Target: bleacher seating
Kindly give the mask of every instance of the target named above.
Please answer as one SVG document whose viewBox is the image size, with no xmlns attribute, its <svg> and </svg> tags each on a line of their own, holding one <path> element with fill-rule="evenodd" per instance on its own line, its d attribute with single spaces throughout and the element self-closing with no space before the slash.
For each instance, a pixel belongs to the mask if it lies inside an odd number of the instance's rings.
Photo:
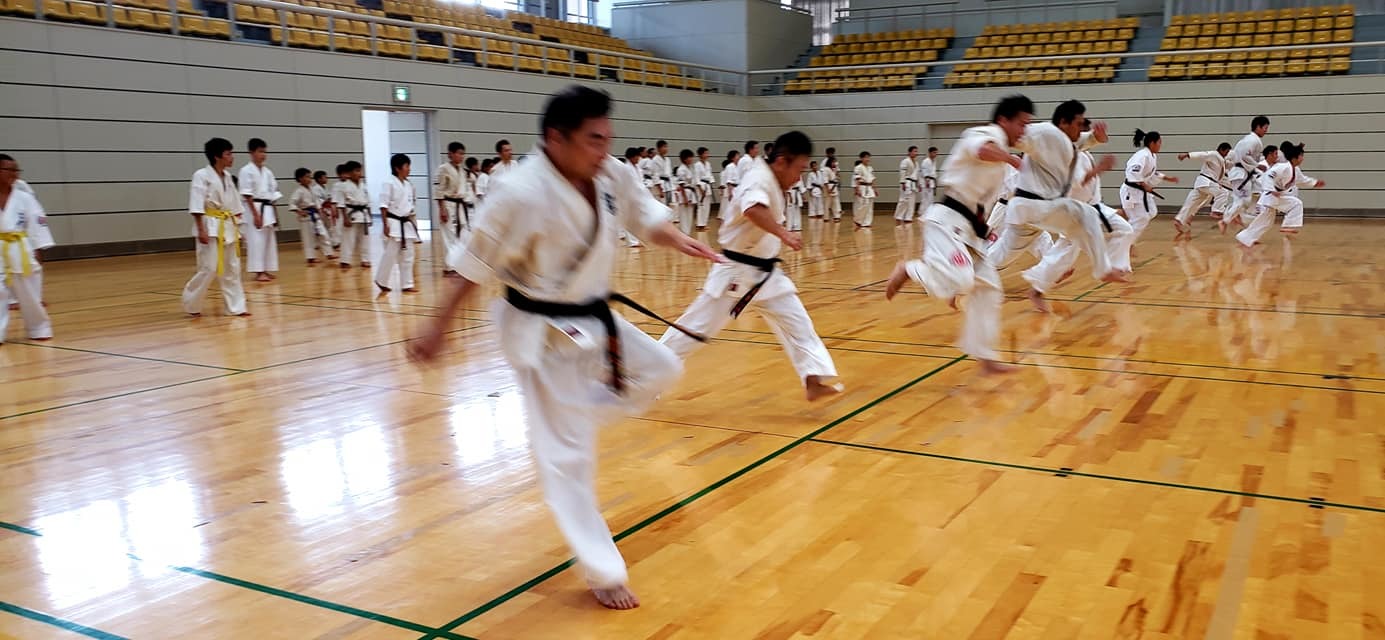
<svg viewBox="0 0 1385 640">
<path fill-rule="evenodd" d="M 843 35 L 838 41 L 823 48 L 809 63 L 809 67 L 828 67 L 859 66 L 859 69 L 808 69 L 799 73 L 784 86 L 787 93 L 893 90 L 914 89 L 917 78 L 927 73 L 930 67 L 926 64 L 907 66 L 879 68 L 879 64 L 924 63 L 937 61 L 954 36 L 954 29 L 950 28 L 924 29 L 878 33 Z"/>
<path fill-rule="evenodd" d="M 988 86 L 1026 84 L 1062 84 L 1112 81 L 1122 56 L 1097 54 L 1125 54 L 1139 24 L 1136 17 L 1013 25 L 988 25 L 964 54 L 965 60 L 984 61 L 957 64 L 944 78 L 944 87 Z M 1005 59 L 1056 56 L 1050 60 L 1007 60 Z M 1057 58 L 1057 56 L 1092 55 L 1084 58 Z"/>
<path fill-rule="evenodd" d="M 367 8 L 351 0 L 284 0 L 300 6 L 338 10 L 362 15 L 416 22 L 416 28 L 287 11 L 244 5 L 228 5 L 217 0 L 201 0 L 203 9 L 219 8 L 219 12 L 198 10 L 193 0 L 177 0 L 177 14 L 170 12 L 167 0 L 117 0 L 110 16 L 105 3 L 82 0 L 37 0 L 43 19 L 223 39 L 258 39 L 288 46 L 441 62 L 468 62 L 484 67 L 702 91 L 708 89 L 702 79 L 687 76 L 678 65 L 639 61 L 625 56 L 654 57 L 594 26 L 565 22 L 513 11 L 499 17 L 478 4 L 458 4 L 437 0 L 384 0 L 383 10 Z M 484 39 L 430 30 L 429 25 L 447 26 L 533 40 L 533 44 Z M 35 0 L 0 0 L 0 14 L 35 18 Z M 602 50 L 610 54 L 575 52 L 544 45 L 556 43 Z"/>
<path fill-rule="evenodd" d="M 1261 51 L 1182 53 L 1161 54 L 1155 57 L 1149 71 L 1149 80 L 1168 80 L 1307 75 L 1346 73 L 1350 68 L 1351 48 L 1331 45 L 1352 42 L 1354 38 L 1355 10 L 1351 4 L 1287 9 L 1172 16 L 1159 51 L 1209 50 L 1237 48 L 1265 48 Z M 1305 45 L 1298 48 L 1274 50 L 1273 47 L 1291 47 Z"/>
</svg>

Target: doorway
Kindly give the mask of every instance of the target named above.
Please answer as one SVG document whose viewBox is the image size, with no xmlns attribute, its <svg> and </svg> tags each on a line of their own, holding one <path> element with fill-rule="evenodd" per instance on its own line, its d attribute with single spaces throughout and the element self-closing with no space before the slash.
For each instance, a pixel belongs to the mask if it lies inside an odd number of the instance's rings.
<svg viewBox="0 0 1385 640">
<path fill-rule="evenodd" d="M 416 198 L 415 211 L 420 232 L 432 230 L 431 186 L 433 169 L 433 113 L 422 111 L 362 109 L 362 132 L 366 181 L 373 205 L 377 210 L 385 182 L 391 175 L 389 160 L 394 153 L 407 154 L 411 160 L 410 181 L 414 188 Z"/>
</svg>

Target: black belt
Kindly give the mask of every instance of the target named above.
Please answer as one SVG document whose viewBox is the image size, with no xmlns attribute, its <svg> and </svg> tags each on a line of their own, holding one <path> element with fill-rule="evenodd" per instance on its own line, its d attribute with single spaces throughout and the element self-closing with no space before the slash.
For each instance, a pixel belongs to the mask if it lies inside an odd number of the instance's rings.
<svg viewBox="0 0 1385 640">
<path fill-rule="evenodd" d="M 1204 178 L 1206 178 L 1221 187 L 1220 179 L 1209 176 L 1204 173 L 1200 173 L 1199 175 Z"/>
<path fill-rule="evenodd" d="M 368 229 L 371 224 L 371 219 L 370 210 L 368 205 L 346 205 L 348 213 L 361 212 L 366 213 L 364 224 Z"/>
<path fill-rule="evenodd" d="M 256 203 L 264 205 L 269 205 L 273 206 L 275 201 L 268 199 L 251 199 Z"/>
<path fill-rule="evenodd" d="M 469 212 L 471 206 L 462 198 L 444 197 L 445 201 L 460 205 L 459 210 L 466 219 L 466 228 L 471 229 L 471 224 Z M 454 229 L 458 235 L 461 233 L 462 225 L 461 216 L 454 215 Z"/>
<path fill-rule="evenodd" d="M 1146 210 L 1152 213 L 1157 213 L 1154 208 L 1152 201 L 1152 197 L 1156 197 L 1163 200 L 1163 196 L 1151 190 L 1146 190 L 1143 184 L 1127 180 L 1123 183 L 1129 187 L 1143 191 Z"/>
<path fill-rule="evenodd" d="M 1018 198 L 1044 201 L 1051 200 L 1051 198 L 1046 198 L 1038 195 L 1026 190 L 1016 188 L 1011 198 Z"/>
<path fill-rule="evenodd" d="M 998 200 L 998 204 L 1008 206 L 1008 204 L 1009 200 L 1005 198 L 1001 198 Z"/>
<path fill-rule="evenodd" d="M 1114 230 L 1112 225 L 1109 220 L 1102 211 L 1100 204 L 1091 204 L 1092 208 L 1097 212 L 1097 216 L 1108 233 L 1113 233 Z"/>
<path fill-rule="evenodd" d="M 385 218 L 396 220 L 401 223 L 400 235 L 401 245 L 401 254 L 407 249 L 408 245 L 407 237 L 404 232 L 404 225 L 407 224 L 414 226 L 416 234 L 422 237 L 416 224 L 416 217 L 412 215 L 408 216 L 401 216 L 391 213 L 386 213 Z M 388 232 L 388 227 L 386 226 L 384 231 Z"/>
<path fill-rule="evenodd" d="M 617 393 L 623 392 L 625 384 L 622 368 L 622 350 L 614 315 L 610 308 L 610 302 L 617 302 L 675 329 L 700 342 L 706 342 L 707 338 L 663 318 L 621 294 L 613 293 L 606 297 L 580 304 L 539 301 L 529 298 L 513 288 L 507 286 L 506 299 L 509 304 L 520 311 L 552 317 L 594 317 L 601 322 L 607 334 L 607 358 L 612 372 L 611 389 Z"/>
<path fill-rule="evenodd" d="M 773 275 L 776 265 L 783 261 L 778 258 L 762 258 L 729 250 L 723 249 L 722 254 L 732 261 L 754 267 L 766 273 L 762 279 L 751 287 L 733 306 L 729 314 L 733 317 L 738 317 Z"/>
<path fill-rule="evenodd" d="M 984 240 L 990 236 L 990 230 L 982 214 L 980 206 L 975 210 L 971 210 L 965 205 L 951 196 L 945 196 L 941 204 L 960 214 L 969 221 L 977 237 Z M 1017 190 L 1016 194 L 1018 197 L 1019 193 Z"/>
<path fill-rule="evenodd" d="M 1236 188 L 1237 191 L 1245 187 L 1258 173 L 1256 169 L 1247 170 L 1247 175 Z"/>
</svg>

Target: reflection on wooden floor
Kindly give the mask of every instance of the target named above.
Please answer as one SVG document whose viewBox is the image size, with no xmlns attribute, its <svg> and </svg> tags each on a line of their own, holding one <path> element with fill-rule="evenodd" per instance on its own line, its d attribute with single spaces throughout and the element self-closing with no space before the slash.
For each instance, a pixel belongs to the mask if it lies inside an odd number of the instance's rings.
<svg viewBox="0 0 1385 640">
<path fill-rule="evenodd" d="M 898 257 L 919 251 L 918 226 L 860 231 L 810 220 L 805 250 L 785 263 L 849 387 L 837 400 L 808 406 L 770 330 L 751 312 L 690 360 L 685 381 L 650 413 L 603 432 L 600 493 L 645 607 L 625 614 L 601 610 L 589 599 L 541 500 L 526 448 L 521 406 L 482 304 L 461 313 L 443 366 L 421 370 L 404 361 L 402 343 L 434 310 L 443 282 L 425 251 L 420 294 L 377 298 L 365 272 L 302 266 L 295 246 L 282 247 L 285 270 L 274 284 L 246 283 L 253 317 L 187 319 L 177 297 L 194 264 L 190 253 L 51 263 L 46 288 L 58 339 L 31 345 L 16 318 L 0 359 L 0 637 L 641 639 L 862 638 L 1228 639 L 1385 638 L 1385 268 L 1379 222 L 1312 220 L 1291 249 L 1275 239 L 1248 255 L 1199 220 L 1199 237 L 1176 245 L 1161 221 L 1140 246 L 1134 283 L 1100 286 L 1080 275 L 1053 293 L 1054 315 L 1033 314 L 1022 297 L 1018 268 L 1007 271 L 1003 354 L 1022 367 L 1009 377 L 985 378 L 952 347 L 959 316 L 915 288 L 886 304 L 882 284 Z M 659 312 L 675 315 L 695 296 L 706 266 L 653 248 L 623 255 L 616 286 Z"/>
</svg>

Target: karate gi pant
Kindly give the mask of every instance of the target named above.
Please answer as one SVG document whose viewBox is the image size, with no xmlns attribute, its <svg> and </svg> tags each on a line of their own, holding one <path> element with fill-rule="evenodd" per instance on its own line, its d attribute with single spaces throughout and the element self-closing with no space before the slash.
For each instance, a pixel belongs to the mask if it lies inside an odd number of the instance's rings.
<svg viewBox="0 0 1385 640">
<path fill-rule="evenodd" d="M 1033 288 L 1041 293 L 1046 293 L 1053 288 L 1067 271 L 1073 268 L 1081 252 L 1075 243 L 1063 236 L 1044 255 L 1038 264 L 1023 272 L 1022 276 Z M 1111 230 L 1106 232 L 1106 239 L 1112 268 L 1125 271 L 1129 270 L 1129 247 L 1133 240 L 1134 231 L 1130 223 L 1120 216 L 1114 209 L 1098 204 L 1102 213 L 1111 225 Z"/>
<path fill-rule="evenodd" d="M 249 273 L 262 273 L 275 272 L 279 271 L 276 231 L 277 227 L 273 225 L 266 225 L 261 228 L 256 229 L 252 223 L 248 222 L 242 225 L 242 240 L 246 247 L 246 268 Z"/>
<path fill-rule="evenodd" d="M 1133 188 L 1123 184 L 1120 189 L 1121 204 L 1134 231 L 1134 240 L 1138 240 L 1150 223 L 1158 214 L 1156 200 L 1156 196 L 1139 189 Z"/>
<path fill-rule="evenodd" d="M 989 263 L 986 255 L 976 246 L 967 242 L 962 234 L 974 234 L 970 223 L 958 213 L 939 203 L 926 210 L 923 221 L 923 258 L 907 261 L 904 267 L 910 279 L 922 286 L 929 295 L 947 302 L 958 296 L 966 296 L 962 325 L 957 345 L 967 355 L 979 360 L 998 360 L 996 349 L 1000 333 L 1000 313 L 1003 296 L 1000 277 L 995 267 Z"/>
<path fill-rule="evenodd" d="M 375 283 L 386 288 L 391 288 L 393 273 L 397 265 L 399 274 L 399 289 L 413 289 L 415 285 L 413 272 L 417 240 L 402 240 L 394 235 L 383 239 L 383 248 L 380 258 L 377 263 L 377 270 L 375 276 Z"/>
<path fill-rule="evenodd" d="M 315 221 L 310 217 L 299 218 L 299 225 L 300 239 L 305 259 L 312 260 L 320 257 L 324 259 L 334 254 L 326 226 L 321 217 Z"/>
<path fill-rule="evenodd" d="M 747 308 L 756 308 L 775 334 L 802 382 L 809 376 L 819 376 L 821 383 L 830 384 L 838 375 L 830 355 L 815 328 L 792 283 L 784 273 L 776 271 Z M 726 290 L 720 295 L 713 295 L 704 290 L 675 323 L 711 339 L 732 321 L 731 310 L 741 298 L 741 293 Z M 680 358 L 686 358 L 703 344 L 674 329 L 668 329 L 659 341 Z M 725 275 L 716 271 L 744 269 L 744 265 L 716 264 L 708 277 L 709 285 Z M 704 289 L 716 289 L 707 285 Z"/>
<path fill-rule="evenodd" d="M 791 204 L 785 209 L 786 221 L 786 228 L 791 231 L 798 231 L 802 230 L 803 211 L 800 205 Z"/>
<path fill-rule="evenodd" d="M 1295 231 L 1301 228 L 1303 223 L 1303 204 L 1300 198 L 1291 195 L 1275 196 L 1271 194 L 1262 198 L 1256 216 L 1248 226 L 1236 235 L 1236 240 L 1241 244 L 1248 247 L 1253 245 L 1260 240 L 1273 224 L 1276 216 L 1280 212 L 1284 212 L 1284 219 L 1280 230 Z"/>
<path fill-rule="evenodd" d="M 917 217 L 922 218 L 928 208 L 934 204 L 934 187 L 925 186 L 916 196 L 917 210 Z"/>
<path fill-rule="evenodd" d="M 196 247 L 197 271 L 186 284 L 182 296 L 182 303 L 184 311 L 189 314 L 198 314 L 202 312 L 207 292 L 213 280 L 218 280 L 223 302 L 223 309 L 226 315 L 239 315 L 246 312 L 246 300 L 241 278 L 241 263 L 236 244 L 227 242 L 221 249 L 221 276 L 217 276 L 218 258 L 217 237 L 212 237 L 211 242 L 204 244 L 195 241 Z"/>
<path fill-rule="evenodd" d="M 900 192 L 899 199 L 894 216 L 895 221 L 908 221 L 913 219 L 916 197 L 916 193 L 906 193 Z"/>
<path fill-rule="evenodd" d="M 439 221 L 443 243 L 444 255 L 451 255 L 454 251 L 463 246 L 463 239 L 467 232 L 466 226 L 467 220 L 465 215 L 462 211 L 461 205 L 445 201 L 442 206 L 447 207 L 448 220 L 445 224 Z M 443 271 L 452 271 L 451 266 L 445 266 Z M 457 222 L 460 218 L 461 222 L 461 231 Z"/>
<path fill-rule="evenodd" d="M 1035 231 L 1046 231 L 1066 237 L 1091 257 L 1093 278 L 1100 279 L 1112 270 L 1104 228 L 1091 206 L 1069 198 L 1050 200 L 1034 200 L 1026 198 L 1013 198 L 1006 209 L 1006 224 L 998 240 L 989 248 L 989 262 L 1001 269 L 1036 241 Z M 1046 242 L 1053 243 L 1050 236 Z M 1047 248 L 1040 255 L 1047 253 Z"/>
<path fill-rule="evenodd" d="M 710 191 L 704 192 L 701 200 L 696 207 L 696 228 L 703 229 L 707 227 L 709 223 L 712 200 L 712 196 Z"/>
<path fill-rule="evenodd" d="M 1175 218 L 1180 224 L 1187 225 L 1196 214 L 1203 207 L 1209 204 L 1213 204 L 1213 211 L 1217 211 L 1215 203 L 1219 197 L 1225 198 L 1221 195 L 1225 190 L 1216 184 L 1192 188 L 1187 195 L 1184 203 Z"/>
<path fill-rule="evenodd" d="M 342 242 L 343 235 L 343 215 L 339 209 L 330 224 L 327 225 L 329 240 L 334 254 L 338 253 Z"/>
<path fill-rule="evenodd" d="M 674 214 L 677 219 L 677 223 L 684 234 L 689 235 L 693 232 L 694 219 L 696 208 L 696 204 L 674 204 Z"/>
<path fill-rule="evenodd" d="M 341 264 L 354 265 L 358 263 L 365 265 L 369 265 L 369 228 L 363 223 L 354 223 L 350 226 L 344 226 L 341 249 L 339 259 Z"/>
<path fill-rule="evenodd" d="M 18 303 L 28 337 L 32 339 L 45 339 L 53 337 L 51 319 L 41 303 L 41 266 L 31 265 L 31 273 L 27 276 L 19 272 L 5 274 L 0 270 L 0 343 L 4 343 L 10 320 L 9 300 L 13 300 Z"/>
<path fill-rule="evenodd" d="M 853 199 L 853 221 L 858 225 L 864 227 L 868 227 L 872 226 L 874 213 L 874 198 L 857 197 Z"/>
<path fill-rule="evenodd" d="M 1255 208 L 1256 180 L 1254 176 L 1248 180 L 1246 171 L 1241 166 L 1235 166 L 1229 172 L 1226 179 L 1231 188 L 1227 198 L 1229 203 L 1223 216 L 1223 222 L 1229 224 L 1251 214 Z"/>
<path fill-rule="evenodd" d="M 808 208 L 810 217 L 823 217 L 825 209 L 825 202 L 823 196 L 818 196 L 808 195 Z"/>
<path fill-rule="evenodd" d="M 831 194 L 824 196 L 825 215 L 830 217 L 833 221 L 839 221 L 842 217 L 843 210 L 841 206 L 839 194 Z"/>
<path fill-rule="evenodd" d="M 595 485 L 598 429 L 644 410 L 662 393 L 672 387 L 683 371 L 679 358 L 616 313 L 614 322 L 621 341 L 626 388 L 622 396 L 614 394 L 605 383 L 611 377 L 603 340 L 598 341 L 603 348 L 581 349 L 573 345 L 546 349 L 535 367 L 515 367 L 516 379 L 523 401 L 529 439 L 545 501 L 579 565 L 584 569 L 588 583 L 595 588 L 612 588 L 628 582 L 626 565 L 603 518 Z M 520 313 L 501 301 L 492 308 L 502 320 L 506 315 Z"/>
<path fill-rule="evenodd" d="M 998 203 L 988 219 L 988 225 L 993 229 L 998 229 L 997 238 L 987 249 L 988 260 L 992 266 L 998 270 L 1006 269 L 1021 255 L 1026 252 L 1041 260 L 1051 249 L 1055 243 L 1050 233 L 1031 225 L 1015 225 L 1014 229 L 1007 223 L 1006 212 L 1007 206 Z"/>
</svg>

